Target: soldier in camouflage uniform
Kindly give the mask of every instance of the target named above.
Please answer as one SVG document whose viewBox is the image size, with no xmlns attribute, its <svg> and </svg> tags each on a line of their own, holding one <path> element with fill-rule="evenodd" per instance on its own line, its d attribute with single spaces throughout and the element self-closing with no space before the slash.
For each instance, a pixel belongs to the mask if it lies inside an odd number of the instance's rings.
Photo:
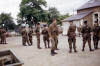
<svg viewBox="0 0 100 66">
<path fill-rule="evenodd" d="M 51 50 L 51 55 L 54 56 L 56 54 L 58 54 L 54 51 L 59 49 L 57 48 L 58 44 L 58 37 L 59 33 L 57 24 L 56 23 L 56 19 L 54 19 L 53 22 L 49 27 L 49 34 L 51 41 L 52 45 Z"/>
<path fill-rule="evenodd" d="M 98 49 L 99 36 L 100 28 L 99 24 L 98 26 L 98 21 L 95 21 L 95 24 L 93 28 L 93 39 L 94 45 L 94 49 Z"/>
<path fill-rule="evenodd" d="M 48 29 L 45 24 L 44 27 L 42 31 L 44 44 L 45 44 L 45 48 L 47 48 L 47 44 L 48 44 L 48 48 L 50 48 L 49 43 L 50 43 L 49 36 Z"/>
<path fill-rule="evenodd" d="M 29 34 L 28 32 L 29 40 L 30 44 L 33 45 L 32 37 L 33 31 L 32 27 L 29 27 Z"/>
<path fill-rule="evenodd" d="M 82 31 L 81 31 L 83 39 L 83 44 L 82 51 L 84 51 L 85 45 L 88 40 L 89 50 L 92 51 L 93 51 L 91 47 L 91 28 L 88 26 L 87 21 L 84 21 L 84 26 L 82 27 Z"/>
<path fill-rule="evenodd" d="M 1 29 L 1 44 L 7 44 L 6 41 L 6 30 L 5 29 Z"/>
<path fill-rule="evenodd" d="M 24 26 L 21 33 L 22 35 L 22 42 L 23 46 L 27 46 L 26 43 L 30 46 L 28 35 L 28 33 L 25 28 Z"/>
<path fill-rule="evenodd" d="M 74 52 L 77 52 L 76 47 L 76 35 L 75 30 L 76 32 L 76 26 L 72 24 L 74 23 L 72 22 L 70 22 L 70 24 L 67 35 L 68 36 L 69 48 L 70 49 L 69 52 L 70 54 L 72 51 L 72 46 L 73 44 Z"/>
<path fill-rule="evenodd" d="M 37 23 L 35 33 L 36 33 L 37 41 L 37 48 L 40 49 L 41 49 L 40 44 L 40 23 Z"/>
</svg>

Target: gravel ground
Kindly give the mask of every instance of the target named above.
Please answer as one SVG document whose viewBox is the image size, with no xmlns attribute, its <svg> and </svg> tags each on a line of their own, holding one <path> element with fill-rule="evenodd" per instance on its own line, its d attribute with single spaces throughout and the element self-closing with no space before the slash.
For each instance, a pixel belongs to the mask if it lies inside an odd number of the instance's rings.
<svg viewBox="0 0 100 66">
<path fill-rule="evenodd" d="M 88 44 L 86 44 L 85 52 L 80 51 L 82 50 L 82 38 L 77 37 L 77 47 L 78 53 L 74 53 L 74 52 L 70 54 L 68 51 L 69 51 L 69 47 L 68 43 L 67 38 L 66 36 L 59 36 L 59 43 L 58 48 L 61 50 L 56 51 L 58 54 L 54 56 L 51 56 L 50 53 L 50 49 L 46 49 L 44 48 L 44 44 L 41 36 L 41 45 L 42 49 L 41 50 L 37 49 L 36 44 L 37 40 L 36 42 L 36 38 L 37 37 L 33 36 L 33 44 L 34 42 L 33 46 L 22 46 L 21 37 L 15 37 L 7 38 L 7 40 L 8 44 L 6 45 L 0 45 L 0 50 L 3 51 L 1 50 L 6 50 L 10 49 L 14 51 L 19 58 L 21 58 L 24 63 L 24 65 L 22 66 L 100 66 L 100 50 L 96 50 L 92 52 L 89 51 Z M 92 49 L 93 47 L 93 41 L 92 43 Z M 99 46 L 100 48 L 100 43 Z"/>
</svg>

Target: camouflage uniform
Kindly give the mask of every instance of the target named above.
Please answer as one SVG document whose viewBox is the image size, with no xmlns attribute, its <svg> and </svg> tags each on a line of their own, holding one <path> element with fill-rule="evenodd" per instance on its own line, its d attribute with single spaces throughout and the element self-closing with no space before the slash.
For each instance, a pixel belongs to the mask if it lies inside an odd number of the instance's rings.
<svg viewBox="0 0 100 66">
<path fill-rule="evenodd" d="M 40 44 L 40 27 L 37 26 L 35 31 L 37 39 L 37 48 L 40 49 L 41 49 Z"/>
<path fill-rule="evenodd" d="M 76 26 L 74 25 L 70 25 L 68 31 L 67 35 L 68 35 L 69 48 L 71 50 L 69 51 L 71 54 L 72 50 L 72 45 L 73 43 L 74 52 L 78 52 L 76 50 L 76 35 L 75 30 L 76 32 Z"/>
<path fill-rule="evenodd" d="M 22 36 L 22 43 L 25 47 L 26 45 L 26 41 L 30 47 L 29 41 L 28 34 L 25 28 L 23 29 L 22 30 L 22 34 L 21 32 Z"/>
<path fill-rule="evenodd" d="M 29 28 L 29 34 L 28 32 L 29 40 L 30 44 L 33 45 L 32 36 L 33 32 L 32 28 Z"/>
<path fill-rule="evenodd" d="M 93 36 L 94 48 L 97 49 L 98 49 L 99 36 L 100 28 L 100 26 L 96 25 L 93 27 Z"/>
<path fill-rule="evenodd" d="M 58 44 L 58 37 L 59 33 L 58 28 L 56 24 L 52 23 L 49 28 L 49 35 L 51 38 L 52 47 L 51 48 L 51 54 L 58 54 L 55 52 L 53 52 L 59 48 L 57 48 Z"/>
<path fill-rule="evenodd" d="M 91 36 L 90 32 L 91 34 L 91 29 L 87 24 L 87 23 L 86 21 L 86 26 L 85 24 L 82 28 L 81 34 L 82 32 L 83 41 L 83 45 L 82 49 L 83 47 L 82 51 L 84 51 L 85 45 L 88 40 L 88 43 L 90 51 L 93 51 L 91 47 Z"/>
<path fill-rule="evenodd" d="M 6 41 L 6 31 L 3 29 L 1 29 L 1 44 L 7 44 Z"/>
<path fill-rule="evenodd" d="M 48 48 L 50 48 L 49 43 L 50 42 L 49 37 L 48 28 L 44 27 L 44 29 L 42 31 L 44 44 L 45 44 L 45 48 L 47 48 L 47 42 L 48 44 Z"/>
</svg>

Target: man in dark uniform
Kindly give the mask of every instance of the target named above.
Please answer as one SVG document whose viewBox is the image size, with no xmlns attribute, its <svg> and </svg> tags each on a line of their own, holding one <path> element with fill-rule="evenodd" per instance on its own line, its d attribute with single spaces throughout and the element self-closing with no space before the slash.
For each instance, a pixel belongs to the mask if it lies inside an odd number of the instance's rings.
<svg viewBox="0 0 100 66">
<path fill-rule="evenodd" d="M 91 47 L 91 28 L 88 26 L 87 21 L 84 21 L 84 26 L 82 27 L 82 31 L 81 31 L 83 39 L 83 45 L 82 49 L 83 47 L 82 51 L 84 51 L 85 45 L 88 40 L 89 50 L 92 51 L 93 51 Z"/>
<path fill-rule="evenodd" d="M 40 49 L 41 49 L 40 44 L 40 23 L 37 23 L 35 33 L 36 33 L 37 41 L 37 48 Z"/>
<path fill-rule="evenodd" d="M 50 48 L 49 44 L 50 40 L 49 42 L 49 36 L 48 29 L 45 24 L 44 27 L 42 31 L 44 44 L 45 44 L 45 48 L 47 48 L 47 44 L 48 44 L 48 48 Z"/>
<path fill-rule="evenodd" d="M 30 44 L 33 45 L 32 37 L 33 31 L 32 27 L 29 27 L 29 34 L 28 32 L 29 40 Z"/>
<path fill-rule="evenodd" d="M 22 42 L 23 46 L 27 46 L 26 43 L 30 46 L 28 35 L 28 33 L 25 28 L 24 26 L 22 29 L 21 35 L 22 33 Z"/>
<path fill-rule="evenodd" d="M 54 19 L 53 22 L 49 27 L 49 34 L 51 41 L 52 45 L 51 50 L 51 55 L 54 56 L 56 54 L 58 54 L 54 51 L 59 49 L 57 48 L 58 44 L 58 37 L 59 33 L 57 24 L 56 23 L 56 19 Z"/>
<path fill-rule="evenodd" d="M 73 44 L 74 52 L 77 52 L 76 47 L 76 35 L 75 30 L 76 32 L 76 26 L 72 23 L 74 22 L 70 22 L 70 24 L 67 35 L 68 36 L 69 48 L 69 50 L 70 48 L 69 53 L 72 53 L 72 46 Z"/>
<path fill-rule="evenodd" d="M 98 49 L 99 36 L 100 28 L 100 26 L 98 24 L 98 20 L 96 21 L 95 22 L 93 29 L 93 39 L 94 45 L 94 49 Z"/>
</svg>

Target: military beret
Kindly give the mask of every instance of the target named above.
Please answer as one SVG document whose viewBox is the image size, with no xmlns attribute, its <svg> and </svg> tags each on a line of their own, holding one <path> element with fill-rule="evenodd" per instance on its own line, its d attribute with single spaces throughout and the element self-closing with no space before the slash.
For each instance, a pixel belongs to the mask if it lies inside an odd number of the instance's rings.
<svg viewBox="0 0 100 66">
<path fill-rule="evenodd" d="M 84 21 L 85 24 L 87 24 L 87 21 Z"/>
</svg>

